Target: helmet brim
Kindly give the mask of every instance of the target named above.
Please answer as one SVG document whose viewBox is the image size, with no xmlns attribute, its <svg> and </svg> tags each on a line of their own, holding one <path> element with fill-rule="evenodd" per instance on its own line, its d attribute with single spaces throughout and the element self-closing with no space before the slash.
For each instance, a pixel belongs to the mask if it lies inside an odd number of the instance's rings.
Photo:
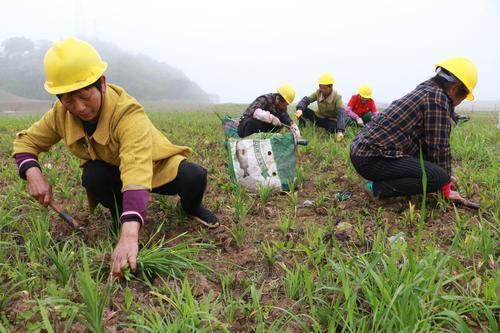
<svg viewBox="0 0 500 333">
<path fill-rule="evenodd" d="M 108 66 L 106 62 L 102 62 L 102 66 L 98 72 L 94 75 L 84 80 L 73 83 L 68 85 L 58 86 L 53 86 L 47 81 L 45 81 L 44 86 L 45 90 L 50 94 L 55 95 L 59 95 L 67 93 L 81 89 L 90 85 L 97 81 L 104 73 Z"/>
</svg>

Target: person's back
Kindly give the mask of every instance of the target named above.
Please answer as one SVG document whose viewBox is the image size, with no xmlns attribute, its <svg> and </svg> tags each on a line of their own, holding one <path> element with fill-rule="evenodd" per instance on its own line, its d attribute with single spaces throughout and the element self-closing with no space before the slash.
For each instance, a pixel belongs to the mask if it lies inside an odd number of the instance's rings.
<svg viewBox="0 0 500 333">
<path fill-rule="evenodd" d="M 386 109 L 365 126 L 355 138 L 351 144 L 352 152 L 359 156 L 385 156 L 390 157 L 417 156 L 421 143 L 425 149 L 427 140 L 433 141 L 428 138 L 432 133 L 426 127 L 426 123 L 430 126 L 430 120 L 438 117 L 443 120 L 442 126 L 445 132 L 449 132 L 450 126 L 449 118 L 453 109 L 450 99 L 446 96 L 445 92 L 430 81 L 425 81 L 419 85 L 411 92 L 395 101 Z M 449 150 L 449 146 L 444 145 L 441 149 Z"/>
<path fill-rule="evenodd" d="M 454 108 L 466 98 L 470 100 L 474 98 L 472 93 L 477 81 L 477 69 L 471 61 L 465 58 L 452 58 L 442 62 L 436 66 L 436 76 L 418 85 L 415 90 L 395 101 L 385 110 L 364 127 L 351 144 L 350 149 L 351 162 L 358 173 L 367 180 L 366 192 L 373 198 L 380 198 L 407 195 L 422 194 L 424 186 L 422 182 L 423 175 L 422 163 L 427 177 L 427 192 L 434 192 L 440 190 L 447 199 L 460 203 L 468 202 L 452 189 L 456 187 L 456 181 L 452 173 L 450 141 L 451 120 L 454 116 Z M 424 159 L 423 163 L 420 159 L 421 151 Z"/>
</svg>

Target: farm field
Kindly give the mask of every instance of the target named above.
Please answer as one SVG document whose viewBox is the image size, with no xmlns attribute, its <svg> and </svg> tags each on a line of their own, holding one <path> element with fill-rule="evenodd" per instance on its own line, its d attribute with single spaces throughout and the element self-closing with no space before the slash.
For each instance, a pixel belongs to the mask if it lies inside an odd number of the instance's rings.
<svg viewBox="0 0 500 333">
<path fill-rule="evenodd" d="M 207 230 L 184 215 L 177 207 L 177 198 L 151 195 L 147 222 L 142 231 L 138 274 L 127 273 L 124 281 L 110 280 L 108 262 L 118 235 L 113 229 L 109 212 L 102 208 L 89 214 L 78 161 L 61 143 L 39 158 L 52 187 L 55 197 L 84 227 L 82 232 L 75 232 L 54 213 L 31 201 L 26 192 L 26 183 L 18 177 L 12 154 L 12 142 L 16 132 L 28 126 L 40 116 L 0 117 L 0 332 L 409 332 L 498 332 L 500 308 L 500 272 L 499 268 L 500 216 L 500 133 L 497 129 L 497 115 L 493 113 L 472 113 L 472 120 L 452 128 L 453 167 L 463 195 L 481 203 L 480 212 L 452 205 L 436 194 L 428 194 L 424 208 L 420 196 L 392 200 L 383 204 L 371 202 L 363 191 L 364 183 L 349 163 L 349 145 L 358 129 L 349 128 L 344 142 L 336 144 L 334 136 L 310 126 L 302 130 L 302 136 L 309 140 L 309 146 L 298 147 L 299 161 L 296 193 L 275 193 L 265 188 L 252 195 L 230 182 L 222 126 L 213 111 L 238 117 L 245 106 L 233 104 L 199 108 L 196 112 L 161 112 L 156 106 L 149 115 L 154 123 L 175 144 L 191 146 L 194 150 L 191 160 L 204 166 L 210 174 L 204 204 L 217 213 L 223 225 L 215 230 Z M 339 191 L 352 191 L 350 200 L 339 202 L 334 196 Z"/>
</svg>

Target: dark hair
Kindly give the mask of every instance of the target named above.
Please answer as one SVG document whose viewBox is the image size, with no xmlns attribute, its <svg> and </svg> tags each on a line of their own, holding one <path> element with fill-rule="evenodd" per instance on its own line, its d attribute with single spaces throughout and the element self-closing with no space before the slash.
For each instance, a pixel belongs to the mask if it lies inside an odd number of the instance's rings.
<svg viewBox="0 0 500 333">
<path fill-rule="evenodd" d="M 459 85 L 458 96 L 456 96 L 460 98 L 464 98 L 468 95 L 469 91 L 462 82 L 451 73 L 445 69 L 441 68 L 435 76 L 431 78 L 431 81 L 435 83 L 439 87 L 446 91 L 453 86 L 457 84 Z M 451 78 L 454 80 L 450 81 L 450 79 Z M 440 74 L 443 73 L 444 75 Z"/>
<path fill-rule="evenodd" d="M 282 95 L 278 93 L 277 92 L 276 97 L 277 95 L 281 103 L 282 101 L 282 103 L 285 102 L 287 101 L 282 97 L 284 96 L 280 96 Z"/>
<path fill-rule="evenodd" d="M 96 80 L 96 81 L 91 84 L 80 89 L 90 88 L 91 87 L 95 87 L 99 92 L 102 96 L 102 91 L 101 78 L 102 76 Z M 58 94 L 56 95 L 59 100 L 61 99 L 61 95 L 63 94 Z"/>
</svg>

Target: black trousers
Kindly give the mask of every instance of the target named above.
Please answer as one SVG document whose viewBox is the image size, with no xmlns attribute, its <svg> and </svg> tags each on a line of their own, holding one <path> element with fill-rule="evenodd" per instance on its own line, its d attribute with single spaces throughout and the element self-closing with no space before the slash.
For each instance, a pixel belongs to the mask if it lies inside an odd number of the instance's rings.
<svg viewBox="0 0 500 333">
<path fill-rule="evenodd" d="M 247 118 L 241 122 L 238 126 L 238 134 L 241 139 L 255 133 L 262 132 L 279 132 L 282 127 L 275 127 L 274 125 L 267 123 L 261 121 L 253 118 Z"/>
<path fill-rule="evenodd" d="M 333 119 L 321 118 L 317 117 L 315 113 L 312 109 L 308 108 L 307 107 L 304 111 L 303 109 L 303 114 L 301 118 L 299 118 L 299 122 L 303 127 L 306 123 L 305 122 L 306 119 L 312 122 L 316 126 L 321 127 L 325 129 L 330 133 L 334 133 L 338 131 L 337 121 Z"/>
<path fill-rule="evenodd" d="M 95 198 L 97 202 L 110 209 L 113 218 L 117 219 L 122 212 L 122 196 L 121 191 L 122 185 L 119 168 L 108 164 L 102 161 L 97 160 L 87 162 L 83 168 L 82 183 L 89 193 Z M 164 185 L 153 189 L 151 192 L 166 195 L 179 195 L 182 208 L 186 213 L 190 213 L 197 208 L 200 207 L 207 184 L 207 171 L 203 167 L 185 160 L 180 163 L 177 176 L 174 180 Z"/>
<path fill-rule="evenodd" d="M 382 197 L 390 197 L 408 195 L 423 194 L 422 176 L 423 176 L 420 164 L 420 159 L 413 157 L 396 158 L 374 157 L 361 157 L 351 155 L 351 161 L 355 169 L 363 178 L 373 181 L 373 191 L 375 196 Z M 427 192 L 435 192 L 441 189 L 441 187 L 450 181 L 450 177 L 444 169 L 432 162 L 424 161 L 424 164 L 427 176 Z"/>
</svg>

